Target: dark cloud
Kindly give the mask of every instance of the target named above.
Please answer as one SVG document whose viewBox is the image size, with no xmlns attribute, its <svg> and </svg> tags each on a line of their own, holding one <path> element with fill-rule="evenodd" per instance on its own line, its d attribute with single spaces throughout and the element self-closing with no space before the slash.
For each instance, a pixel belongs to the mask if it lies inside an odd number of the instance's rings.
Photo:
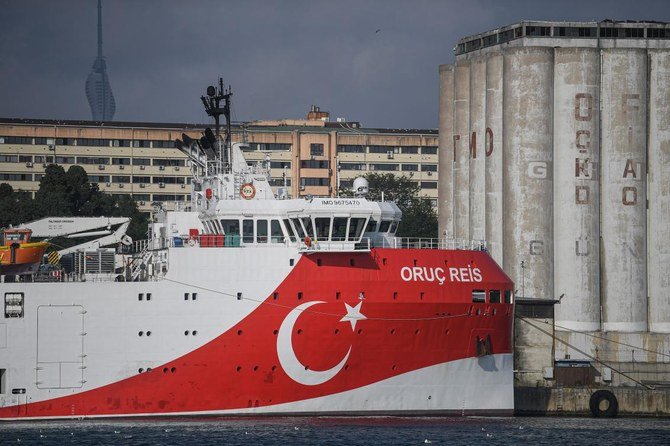
<svg viewBox="0 0 670 446">
<path fill-rule="evenodd" d="M 568 20 L 631 19 L 670 20 L 670 9 L 665 1 L 503 1 L 499 0 L 461 1 L 341 1 L 261 1 L 103 0 L 104 51 L 117 106 L 115 119 L 130 121 L 207 122 L 198 97 L 220 74 L 234 89 L 235 119 L 244 120 L 302 117 L 312 103 L 330 111 L 332 116 L 361 121 L 367 126 L 416 128 L 437 127 L 438 65 L 453 61 L 452 49 L 458 38 L 522 20 Z M 90 114 L 83 86 L 96 55 L 96 1 L 0 1 L 3 20 L 0 29 L 0 117 L 36 117 L 70 119 L 90 119 Z"/>
</svg>

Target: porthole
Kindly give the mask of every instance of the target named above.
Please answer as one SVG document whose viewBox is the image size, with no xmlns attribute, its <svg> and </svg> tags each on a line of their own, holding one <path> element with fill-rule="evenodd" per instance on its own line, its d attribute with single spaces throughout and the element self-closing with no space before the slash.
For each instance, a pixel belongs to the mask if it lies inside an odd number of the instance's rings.
<svg viewBox="0 0 670 446">
<path fill-rule="evenodd" d="M 139 335 L 140 337 L 144 335 L 144 332 L 143 331 L 139 331 L 138 333 L 138 337 Z"/>
<path fill-rule="evenodd" d="M 187 336 L 189 335 L 189 331 L 187 329 L 185 332 L 184 330 L 184 335 Z"/>
<path fill-rule="evenodd" d="M 192 333 L 193 336 L 195 336 L 199 333 L 198 332 L 197 330 L 193 330 Z"/>
<path fill-rule="evenodd" d="M 278 292 L 274 292 L 273 295 L 273 299 L 276 300 L 278 299 L 279 295 L 279 293 Z"/>
<path fill-rule="evenodd" d="M 418 335 L 420 332 L 420 330 L 418 329 L 415 330 L 415 335 Z"/>
<path fill-rule="evenodd" d="M 147 331 L 146 334 L 147 336 L 151 336 L 151 331 Z"/>
<path fill-rule="evenodd" d="M 396 370 L 396 366 L 394 363 L 391 368 L 393 369 L 391 370 Z"/>
<path fill-rule="evenodd" d="M 339 333 L 339 329 L 335 329 L 334 332 L 335 336 L 336 335 Z"/>
<path fill-rule="evenodd" d="M 144 294 L 142 293 L 138 293 L 138 300 L 141 301 L 143 300 Z"/>
<path fill-rule="evenodd" d="M 189 300 L 189 297 L 190 293 L 184 293 L 184 300 Z"/>
<path fill-rule="evenodd" d="M 322 259 L 318 258 L 316 262 L 317 264 L 317 266 L 322 266 Z"/>
<path fill-rule="evenodd" d="M 138 371 L 138 373 L 143 373 L 144 371 L 144 369 L 143 368 L 139 368 Z"/>
<path fill-rule="evenodd" d="M 174 367 L 173 367 L 170 369 L 171 373 L 175 373 L 176 372 L 176 368 Z"/>
<path fill-rule="evenodd" d="M 362 329 L 360 329 L 357 331 L 357 335 L 358 333 L 359 335 L 362 333 Z"/>
<path fill-rule="evenodd" d="M 341 294 L 338 290 L 336 293 L 336 300 L 339 300 L 341 296 Z"/>
<path fill-rule="evenodd" d="M 298 329 L 296 333 L 299 335 L 302 333 L 302 329 Z"/>
<path fill-rule="evenodd" d="M 303 293 L 302 292 L 298 292 L 297 295 L 298 300 L 302 300 L 303 296 Z"/>
<path fill-rule="evenodd" d="M 275 371 L 277 367 L 278 366 L 273 365 L 271 368 L 272 371 Z"/>
<path fill-rule="evenodd" d="M 391 334 L 395 334 L 395 330 L 396 332 L 395 328 L 391 329 L 390 332 Z"/>
<path fill-rule="evenodd" d="M 191 297 L 194 302 L 196 300 L 198 295 L 196 294 L 198 293 L 191 293 Z"/>
<path fill-rule="evenodd" d="M 242 292 L 237 292 L 237 300 L 242 300 Z"/>
<path fill-rule="evenodd" d="M 166 367 L 163 368 L 163 373 L 167 373 L 168 372 L 168 368 Z"/>
<path fill-rule="evenodd" d="M 147 293 L 146 296 L 146 300 L 149 301 L 151 300 L 152 296 L 152 294 L 151 293 Z"/>
<path fill-rule="evenodd" d="M 149 366 L 146 370 L 147 372 L 151 372 L 152 370 L 151 366 L 150 368 Z"/>
<path fill-rule="evenodd" d="M 243 331 L 242 330 L 238 330 L 237 333 L 238 336 L 242 335 Z"/>
<path fill-rule="evenodd" d="M 276 335 L 278 334 L 278 330 L 274 329 L 276 330 L 273 330 L 273 334 Z"/>
<path fill-rule="evenodd" d="M 260 366 L 256 365 L 253 367 L 253 371 L 257 371 L 259 367 Z"/>
<path fill-rule="evenodd" d="M 243 369 L 242 368 L 241 366 L 237 366 L 236 369 L 237 372 L 239 372 Z"/>
</svg>

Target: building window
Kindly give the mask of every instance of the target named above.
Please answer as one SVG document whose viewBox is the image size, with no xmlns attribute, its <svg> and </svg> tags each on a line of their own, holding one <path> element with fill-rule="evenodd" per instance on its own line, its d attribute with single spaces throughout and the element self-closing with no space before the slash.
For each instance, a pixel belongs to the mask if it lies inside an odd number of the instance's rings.
<svg viewBox="0 0 670 446">
<path fill-rule="evenodd" d="M 130 165 L 131 158 L 112 158 L 112 164 L 115 165 Z"/>
<path fill-rule="evenodd" d="M 269 181 L 271 186 L 282 187 L 285 185 L 287 186 L 291 186 L 291 178 L 287 178 L 284 182 L 284 178 L 273 178 Z"/>
<path fill-rule="evenodd" d="M 305 177 L 300 179 L 300 184 L 303 186 L 328 186 L 329 184 L 329 178 L 313 178 Z"/>
<path fill-rule="evenodd" d="M 161 140 L 153 140 L 155 141 L 151 141 L 152 147 L 155 148 L 174 148 L 176 147 L 175 142 L 171 140 L 167 141 Z M 143 141 L 147 143 L 150 141 Z"/>
<path fill-rule="evenodd" d="M 129 140 L 113 140 L 112 142 L 112 146 L 115 147 L 130 147 L 131 145 L 131 141 Z"/>
<path fill-rule="evenodd" d="M 153 200 L 156 201 L 182 201 L 186 200 L 184 195 L 162 194 L 153 194 Z"/>
<path fill-rule="evenodd" d="M 310 146 L 310 155 L 313 156 L 323 156 L 324 154 L 324 145 L 319 143 L 311 143 Z"/>
<path fill-rule="evenodd" d="M 647 37 L 650 38 L 665 38 L 669 36 L 670 36 L 670 33 L 666 33 L 666 29 L 664 28 L 648 28 L 647 31 Z"/>
<path fill-rule="evenodd" d="M 7 181 L 33 181 L 33 176 L 32 174 L 28 174 L 6 173 L 0 173 L 0 180 Z"/>
<path fill-rule="evenodd" d="M 130 183 L 130 176 L 112 176 L 112 181 L 113 183 L 122 184 L 126 184 Z"/>
<path fill-rule="evenodd" d="M 339 168 L 342 170 L 351 170 L 362 171 L 366 170 L 366 165 L 363 163 L 345 163 L 341 162 L 340 164 L 339 162 Z"/>
<path fill-rule="evenodd" d="M 423 181 L 421 182 L 420 183 L 420 187 L 423 189 L 437 189 L 437 182 L 431 181 Z"/>
<path fill-rule="evenodd" d="M 263 143 L 253 142 L 249 144 L 250 150 L 263 151 L 291 151 L 291 144 L 283 143 Z"/>
<path fill-rule="evenodd" d="M 185 166 L 185 160 L 181 159 L 162 159 L 158 158 L 160 159 L 153 159 L 153 166 L 161 166 L 165 167 L 172 166 L 177 166 L 181 167 Z"/>
<path fill-rule="evenodd" d="M 133 194 L 132 197 L 134 200 L 139 201 L 150 201 L 150 195 L 148 194 Z"/>
<path fill-rule="evenodd" d="M 472 290 L 472 302 L 478 303 L 482 303 L 486 302 L 486 294 L 484 290 Z"/>
<path fill-rule="evenodd" d="M 438 147 L 436 146 L 425 146 L 421 149 L 421 153 L 423 154 L 432 155 L 436 155 L 437 153 Z"/>
<path fill-rule="evenodd" d="M 185 178 L 183 177 L 176 177 L 172 176 L 168 177 L 164 177 L 154 176 L 152 182 L 155 184 L 163 183 L 164 184 L 185 184 Z M 143 177 L 146 178 L 148 177 Z"/>
<path fill-rule="evenodd" d="M 362 145 L 338 145 L 337 148 L 337 152 L 340 153 L 365 153 L 365 147 Z"/>
<path fill-rule="evenodd" d="M 494 35 L 485 36 L 483 39 L 483 44 L 485 47 L 495 45 L 497 42 L 497 34 L 492 34 Z"/>
<path fill-rule="evenodd" d="M 400 152 L 403 154 L 418 154 L 419 150 L 418 146 L 403 146 L 401 147 L 400 148 Z"/>
<path fill-rule="evenodd" d="M 110 143 L 109 139 L 82 138 L 81 138 L 80 137 L 77 141 L 77 145 L 79 146 L 100 147 L 109 147 Z"/>
<path fill-rule="evenodd" d="M 71 156 L 56 156 L 56 164 L 75 164 L 75 157 Z"/>
<path fill-rule="evenodd" d="M 109 158 L 95 157 L 83 157 L 79 156 L 81 157 L 77 157 L 77 162 L 78 164 L 89 165 L 107 165 L 111 162 Z"/>
<path fill-rule="evenodd" d="M 392 146 L 388 146 L 372 145 L 370 146 L 369 147 L 369 153 L 377 153 L 386 154 L 389 152 L 395 152 L 397 148 L 398 147 Z"/>
<path fill-rule="evenodd" d="M 14 163 L 18 162 L 18 155 L 0 155 L 0 162 L 7 163 Z"/>
<path fill-rule="evenodd" d="M 89 181 L 92 183 L 105 183 L 110 182 L 110 176 L 106 175 L 88 175 Z"/>
<path fill-rule="evenodd" d="M 287 168 L 291 168 L 291 162 L 289 161 L 271 161 L 270 163 L 270 167 L 273 168 L 280 169 Z"/>
<path fill-rule="evenodd" d="M 397 164 L 386 164 L 379 163 L 375 164 L 370 164 L 369 166 L 369 170 L 374 171 L 398 171 L 399 169 L 399 165 Z"/>
<path fill-rule="evenodd" d="M 133 165 L 144 166 L 152 165 L 151 164 L 151 160 L 148 158 L 133 158 L 132 161 Z"/>
<path fill-rule="evenodd" d="M 401 166 L 401 170 L 404 171 L 408 171 L 413 172 L 418 171 L 418 164 L 402 164 Z"/>
<path fill-rule="evenodd" d="M 72 146 L 76 145 L 75 140 L 76 139 L 70 138 L 56 138 L 56 142 L 55 142 L 57 146 L 60 145 Z"/>
<path fill-rule="evenodd" d="M 146 140 L 133 140 L 132 143 L 132 147 L 137 148 L 149 148 L 150 146 L 150 141 Z"/>
<path fill-rule="evenodd" d="M 138 184 L 146 184 L 151 183 L 151 178 L 148 176 L 133 176 L 132 181 L 133 183 Z"/>
<path fill-rule="evenodd" d="M 424 172 L 437 172 L 437 167 L 439 167 L 435 164 L 423 164 L 421 167 L 421 171 Z"/>
<path fill-rule="evenodd" d="M 552 28 L 548 27 L 526 26 L 526 35 L 529 36 L 550 36 L 551 34 L 551 29 Z"/>
<path fill-rule="evenodd" d="M 301 168 L 308 168 L 325 169 L 329 168 L 329 161 L 327 160 L 302 160 L 301 163 Z"/>
</svg>

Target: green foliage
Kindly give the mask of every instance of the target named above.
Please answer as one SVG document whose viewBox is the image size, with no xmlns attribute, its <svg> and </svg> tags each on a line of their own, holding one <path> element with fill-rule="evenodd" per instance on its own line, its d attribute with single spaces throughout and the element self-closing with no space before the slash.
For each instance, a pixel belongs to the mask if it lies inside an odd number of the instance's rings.
<svg viewBox="0 0 670 446">
<path fill-rule="evenodd" d="M 369 182 L 369 193 L 367 198 L 374 201 L 381 201 L 383 191 L 384 201 L 394 201 L 403 213 L 402 221 L 396 234 L 400 237 L 438 238 L 438 228 L 437 215 L 431 204 L 429 199 L 419 196 L 420 186 L 405 176 L 396 176 L 390 173 L 383 174 L 369 173 L 364 176 Z M 342 190 L 341 196 L 353 196 L 352 190 Z"/>
<path fill-rule="evenodd" d="M 45 174 L 40 182 L 40 186 L 33 200 L 28 192 L 16 191 L 8 184 L 4 183 L 0 184 L 0 227 L 6 227 L 46 217 L 78 216 L 85 217 L 105 216 L 114 217 L 130 217 L 132 220 L 127 233 L 135 240 L 146 238 L 146 234 L 148 221 L 147 216 L 139 211 L 136 204 L 129 196 L 106 194 L 100 191 L 97 184 L 91 184 L 84 169 L 79 166 L 72 166 L 66 171 L 60 166 L 52 164 L 45 169 Z"/>
</svg>

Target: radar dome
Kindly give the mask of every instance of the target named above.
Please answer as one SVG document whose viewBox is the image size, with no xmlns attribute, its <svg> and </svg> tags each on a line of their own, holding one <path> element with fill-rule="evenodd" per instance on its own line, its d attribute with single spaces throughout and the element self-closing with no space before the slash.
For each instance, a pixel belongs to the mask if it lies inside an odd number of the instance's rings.
<svg viewBox="0 0 670 446">
<path fill-rule="evenodd" d="M 362 196 L 360 197 L 367 195 L 369 191 L 369 185 L 368 180 L 362 177 L 359 177 L 354 180 L 353 185 L 353 191 L 356 196 Z"/>
</svg>

